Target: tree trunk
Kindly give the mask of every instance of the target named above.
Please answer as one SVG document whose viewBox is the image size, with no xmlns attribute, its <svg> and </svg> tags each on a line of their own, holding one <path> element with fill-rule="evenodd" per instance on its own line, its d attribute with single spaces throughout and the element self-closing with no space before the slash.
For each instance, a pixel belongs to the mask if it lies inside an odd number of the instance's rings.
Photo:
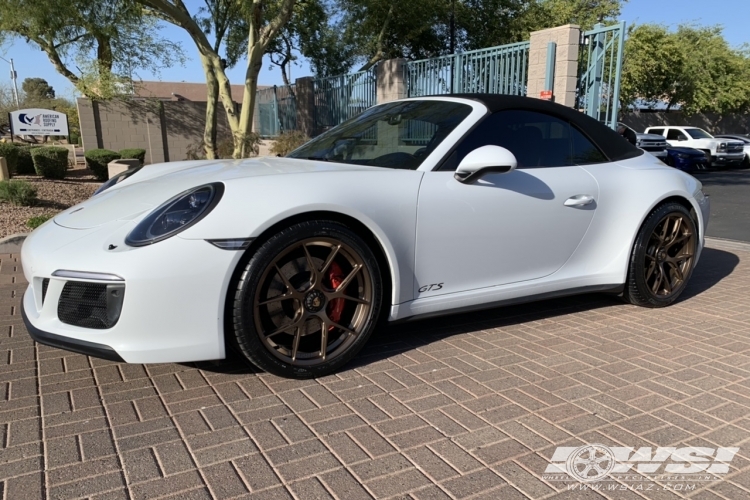
<svg viewBox="0 0 750 500">
<path fill-rule="evenodd" d="M 248 54 L 248 62 L 245 80 L 245 86 L 238 130 L 235 136 L 235 149 L 233 154 L 234 158 L 244 158 L 248 156 L 249 152 L 248 141 L 251 130 L 255 104 L 258 78 L 259 73 L 262 66 L 262 60 L 264 48 L 259 40 L 254 43 L 249 43 Z"/>
<path fill-rule="evenodd" d="M 218 81 L 215 74 L 212 69 L 206 71 L 207 92 L 206 113 L 204 133 L 203 137 L 205 153 L 207 159 L 215 159 L 218 157 L 217 144 L 217 130 L 218 124 L 216 111 L 219 99 L 219 89 Z"/>
</svg>

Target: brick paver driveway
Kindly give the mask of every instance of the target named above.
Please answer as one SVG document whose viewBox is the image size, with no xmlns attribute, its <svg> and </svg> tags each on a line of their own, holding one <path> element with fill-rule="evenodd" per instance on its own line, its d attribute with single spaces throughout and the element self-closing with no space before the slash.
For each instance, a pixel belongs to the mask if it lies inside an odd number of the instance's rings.
<svg viewBox="0 0 750 500">
<path fill-rule="evenodd" d="M 4 499 L 63 498 L 152 498 L 172 495 L 178 498 L 387 498 L 649 498 L 750 499 L 750 251 L 707 248 L 684 300 L 665 310 L 642 310 L 603 296 L 590 295 L 400 325 L 380 333 L 348 370 L 319 380 L 293 381 L 254 372 L 240 363 L 150 366 L 116 364 L 33 344 L 19 317 L 19 299 L 25 286 L 17 256 L 0 255 L 0 491 Z M 541 477 L 556 447 L 589 444 L 635 447 L 740 447 L 727 476 L 716 482 L 693 482 L 695 490 L 674 493 L 663 489 L 675 481 L 628 483 L 633 489 L 582 491 Z"/>
</svg>

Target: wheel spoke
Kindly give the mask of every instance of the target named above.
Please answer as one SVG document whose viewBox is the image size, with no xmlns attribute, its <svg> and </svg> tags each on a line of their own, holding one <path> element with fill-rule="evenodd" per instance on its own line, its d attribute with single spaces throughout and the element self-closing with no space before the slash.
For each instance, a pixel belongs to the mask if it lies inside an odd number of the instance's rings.
<svg viewBox="0 0 750 500">
<path fill-rule="evenodd" d="M 363 266 L 362 264 L 356 264 L 353 269 L 350 273 L 341 283 L 336 289 L 335 291 L 338 292 L 345 290 L 350 283 L 352 279 L 356 276 Z"/>
<path fill-rule="evenodd" d="M 656 266 L 658 273 L 658 277 L 656 278 L 652 287 L 652 292 L 656 295 L 658 295 L 663 278 L 663 268 L 659 265 Z"/>
<path fill-rule="evenodd" d="M 341 248 L 340 244 L 333 248 L 332 250 L 326 261 L 323 266 L 320 272 L 321 275 L 325 275 L 329 267 L 333 262 L 334 258 L 336 257 L 338 253 Z"/>
<path fill-rule="evenodd" d="M 680 217 L 681 218 L 677 218 L 675 223 L 672 229 L 669 240 L 666 244 L 668 247 L 672 245 L 678 237 L 679 236 L 679 232 L 682 226 L 682 221 L 684 220 Z"/>
<path fill-rule="evenodd" d="M 646 273 L 646 277 L 645 278 L 647 282 L 649 281 L 657 267 L 657 264 L 655 259 L 650 262 L 648 269 Z"/>
<path fill-rule="evenodd" d="M 668 232 L 669 224 L 671 217 L 669 217 L 665 219 L 662 229 L 659 234 L 658 236 L 662 244 L 666 241 L 666 237 Z"/>
<path fill-rule="evenodd" d="M 671 294 L 672 292 L 672 287 L 671 280 L 669 275 L 664 268 L 662 264 L 661 269 L 662 277 L 665 290 L 666 290 L 667 294 Z"/>
<path fill-rule="evenodd" d="M 294 298 L 292 294 L 282 294 L 277 296 L 276 296 L 266 300 L 257 304 L 259 306 L 267 305 L 268 304 L 285 300 L 292 299 Z"/>
<path fill-rule="evenodd" d="M 321 359 L 325 360 L 327 351 L 328 335 L 328 325 L 325 321 L 321 321 L 321 346 L 320 355 Z"/>
<path fill-rule="evenodd" d="M 298 325 L 295 329 L 293 344 L 292 351 L 292 361 L 295 361 L 297 356 L 301 334 L 301 329 Z"/>
<path fill-rule="evenodd" d="M 327 299 L 330 301 L 338 299 L 342 299 L 346 300 L 360 304 L 369 305 L 371 301 L 361 298 L 347 295 L 342 291 L 328 295 Z"/>
<path fill-rule="evenodd" d="M 684 276 L 680 267 L 678 264 L 671 262 L 670 265 L 671 266 L 675 274 L 676 278 L 680 281 L 684 281 Z"/>
<path fill-rule="evenodd" d="M 284 325 L 283 325 L 272 332 L 266 335 L 265 334 L 265 338 L 270 338 L 276 335 L 283 333 L 288 333 L 288 330 L 292 328 L 297 328 L 299 323 L 298 319 L 297 321 Z"/>
<path fill-rule="evenodd" d="M 330 317 L 327 323 L 331 326 L 338 328 L 345 331 L 347 334 L 352 335 L 356 335 L 356 332 L 350 329 L 332 321 L 331 322 Z"/>
<path fill-rule="evenodd" d="M 318 283 L 319 279 L 318 271 L 307 248 L 307 245 L 303 243 L 302 247 L 305 254 L 309 270 L 311 274 L 311 281 L 314 283 Z"/>
<path fill-rule="evenodd" d="M 292 285 L 287 278 L 282 272 L 280 268 L 279 268 L 277 264 L 274 264 L 275 270 L 276 268 L 277 273 L 282 280 L 282 281 L 289 291 L 293 293 L 297 292 L 296 288 L 292 286 Z"/>
</svg>

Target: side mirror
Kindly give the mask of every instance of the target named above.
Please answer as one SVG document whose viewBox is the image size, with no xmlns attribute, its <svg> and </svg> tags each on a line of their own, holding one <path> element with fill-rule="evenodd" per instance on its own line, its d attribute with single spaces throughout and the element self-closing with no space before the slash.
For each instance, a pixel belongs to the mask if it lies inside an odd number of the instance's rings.
<svg viewBox="0 0 750 500">
<path fill-rule="evenodd" d="M 459 182 L 465 183 L 469 183 L 489 173 L 507 173 L 517 169 L 517 161 L 513 153 L 503 147 L 491 145 L 487 145 L 476 149 L 467 154 L 458 166 L 454 176 Z"/>
</svg>

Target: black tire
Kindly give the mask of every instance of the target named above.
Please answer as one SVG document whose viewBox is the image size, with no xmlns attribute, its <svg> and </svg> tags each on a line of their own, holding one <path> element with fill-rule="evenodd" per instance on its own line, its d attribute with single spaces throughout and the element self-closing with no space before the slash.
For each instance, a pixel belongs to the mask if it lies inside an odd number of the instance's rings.
<svg viewBox="0 0 750 500">
<path fill-rule="evenodd" d="M 739 167 L 741 169 L 746 169 L 750 168 L 750 157 L 749 157 L 746 155 Z"/>
<path fill-rule="evenodd" d="M 316 220 L 292 225 L 269 238 L 250 258 L 236 286 L 232 311 L 235 340 L 240 353 L 259 368 L 282 377 L 302 379 L 324 376 L 341 368 L 357 354 L 367 341 L 378 323 L 382 301 L 383 289 L 381 274 L 377 259 L 367 243 L 347 226 L 334 221 Z M 315 297 L 316 310 L 309 309 L 308 298 L 314 290 L 315 275 L 324 275 L 326 268 L 325 257 L 311 257 L 311 251 L 323 251 L 314 244 L 318 240 L 333 244 L 339 241 L 339 247 L 331 253 L 331 261 L 347 258 L 355 259 L 357 264 L 351 268 L 353 277 L 342 293 L 354 286 L 358 290 L 368 289 L 369 311 L 362 312 L 363 304 L 346 302 L 346 307 L 353 308 L 351 323 L 339 329 L 333 319 L 329 325 L 317 316 L 329 318 L 334 299 L 327 297 L 322 303 Z M 292 293 L 291 285 L 304 299 L 280 299 L 274 316 L 268 312 L 269 306 L 264 305 L 272 291 L 267 284 L 274 280 L 284 280 L 284 295 Z M 317 335 L 320 351 L 317 358 L 312 356 L 312 351 L 303 353 L 310 358 L 295 359 L 303 341 L 314 346 L 315 329 L 309 326 L 308 321 L 318 321 L 323 333 L 319 331 Z M 261 331 L 267 322 L 280 315 L 282 325 L 288 320 L 294 333 Z M 290 256 L 296 251 L 305 253 L 304 265 L 313 264 L 316 270 L 300 270 L 299 259 Z M 284 346 L 280 340 L 269 340 L 272 335 L 291 336 L 295 347 Z M 278 267 L 280 259 L 289 259 L 284 265 L 294 273 L 295 266 L 300 277 L 288 276 Z M 328 346 L 337 343 L 338 348 L 328 357 Z M 290 316 L 285 308 L 293 309 Z M 348 265 L 345 259 L 341 265 Z"/>
<path fill-rule="evenodd" d="M 671 202 L 657 207 L 645 220 L 636 238 L 630 260 L 624 294 L 625 300 L 635 305 L 653 308 L 664 307 L 673 303 L 685 289 L 695 265 L 695 255 L 697 250 L 698 236 L 695 222 L 687 209 L 679 203 Z M 678 230 L 679 234 L 674 237 L 670 245 L 669 239 L 661 239 L 662 233 L 671 233 L 677 218 L 681 221 Z M 679 245 L 684 241 L 683 248 L 674 249 L 675 245 Z"/>
</svg>

